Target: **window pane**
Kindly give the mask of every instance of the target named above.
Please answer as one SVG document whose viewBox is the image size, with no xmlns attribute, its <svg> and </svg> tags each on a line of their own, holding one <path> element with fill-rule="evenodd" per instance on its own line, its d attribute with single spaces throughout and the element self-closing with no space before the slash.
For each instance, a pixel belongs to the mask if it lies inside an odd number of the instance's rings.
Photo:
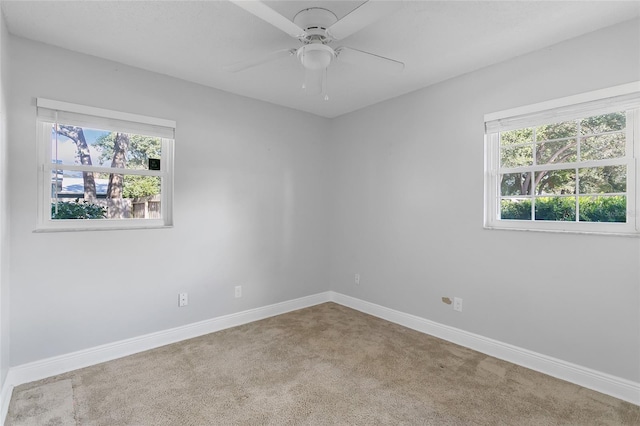
<svg viewBox="0 0 640 426">
<path fill-rule="evenodd" d="M 573 162 L 577 161 L 577 146 L 576 139 L 570 139 L 568 140 L 547 142 L 543 142 L 536 144 L 536 161 L 538 165 L 546 164 Z"/>
<path fill-rule="evenodd" d="M 523 129 L 519 129 L 500 133 L 500 145 L 504 146 L 529 143 L 533 142 L 533 128 L 527 128 Z"/>
<path fill-rule="evenodd" d="M 622 132 L 609 134 L 589 137 L 588 137 L 581 140 L 581 156 L 582 160 L 598 160 L 625 157 L 626 141 L 625 132 Z"/>
<path fill-rule="evenodd" d="M 595 196 L 591 197 L 579 197 L 579 220 L 585 222 L 626 222 L 626 196 Z"/>
<path fill-rule="evenodd" d="M 579 190 L 580 194 L 592 194 L 615 193 L 621 193 L 626 192 L 626 166 L 621 165 L 617 166 L 609 166 L 590 168 L 585 168 L 579 169 Z"/>
<path fill-rule="evenodd" d="M 501 199 L 500 219 L 507 220 L 531 220 L 531 199 Z"/>
<path fill-rule="evenodd" d="M 576 202 L 575 197 L 540 197 L 535 199 L 535 220 L 548 221 L 575 221 L 576 217 Z"/>
<path fill-rule="evenodd" d="M 619 112 L 601 115 L 585 118 L 580 121 L 581 130 L 581 134 L 593 134 L 624 130 L 626 127 L 626 113 L 623 111 Z"/>
<path fill-rule="evenodd" d="M 51 186 L 51 219 L 127 219 L 131 218 L 154 219 L 161 218 L 161 177 L 83 172 L 64 170 L 59 170 L 52 173 Z M 58 203 L 56 212 L 56 198 Z"/>
<path fill-rule="evenodd" d="M 515 167 L 531 165 L 533 164 L 532 145 L 528 145 L 524 146 L 519 146 L 501 149 L 501 167 Z"/>
<path fill-rule="evenodd" d="M 149 159 L 161 159 L 162 142 L 160 138 L 126 133 L 116 132 L 58 124 L 58 132 L 53 124 L 51 130 L 51 156 L 54 163 L 66 165 L 87 165 L 133 169 L 149 169 Z"/>
<path fill-rule="evenodd" d="M 577 135 L 577 121 L 568 121 L 565 122 L 543 125 L 536 128 L 536 140 L 539 142 L 552 140 L 572 137 Z"/>
<path fill-rule="evenodd" d="M 540 195 L 551 195 L 574 194 L 576 185 L 575 169 L 565 169 L 561 170 L 535 172 L 535 194 Z"/>
<path fill-rule="evenodd" d="M 531 174 L 528 172 L 523 173 L 515 173 L 505 174 L 501 175 L 501 196 L 526 195 L 530 193 L 531 183 L 530 178 Z"/>
</svg>

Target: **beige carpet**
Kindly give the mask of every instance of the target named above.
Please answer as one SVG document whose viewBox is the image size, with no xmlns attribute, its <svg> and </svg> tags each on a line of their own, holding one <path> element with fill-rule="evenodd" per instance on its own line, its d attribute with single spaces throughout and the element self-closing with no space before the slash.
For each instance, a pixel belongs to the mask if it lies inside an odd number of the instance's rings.
<svg viewBox="0 0 640 426">
<path fill-rule="evenodd" d="M 18 426 L 76 426 L 74 405 L 73 404 L 73 395 L 72 382 L 69 378 L 64 380 L 57 380 L 50 383 L 41 384 L 38 386 L 15 390 L 12 397 L 12 421 L 8 423 Z"/>
<path fill-rule="evenodd" d="M 72 381 L 75 423 L 79 425 L 326 425 L 334 424 L 487 425 L 640 425 L 640 407 L 523 368 L 332 303 L 327 303 L 193 339 L 15 388 L 6 425 L 61 424 L 65 423 L 29 423 L 28 411 L 40 415 L 60 404 L 41 398 L 44 407 L 21 410 L 29 391 L 37 392 L 48 385 Z"/>
</svg>

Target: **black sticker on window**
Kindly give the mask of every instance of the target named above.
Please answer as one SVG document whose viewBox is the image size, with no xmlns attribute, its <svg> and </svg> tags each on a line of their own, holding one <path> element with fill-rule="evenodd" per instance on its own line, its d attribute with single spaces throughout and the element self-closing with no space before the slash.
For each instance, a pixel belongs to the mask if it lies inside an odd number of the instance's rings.
<svg viewBox="0 0 640 426">
<path fill-rule="evenodd" d="M 148 162 L 148 166 L 149 170 L 160 170 L 160 159 L 157 159 L 149 158 Z"/>
</svg>

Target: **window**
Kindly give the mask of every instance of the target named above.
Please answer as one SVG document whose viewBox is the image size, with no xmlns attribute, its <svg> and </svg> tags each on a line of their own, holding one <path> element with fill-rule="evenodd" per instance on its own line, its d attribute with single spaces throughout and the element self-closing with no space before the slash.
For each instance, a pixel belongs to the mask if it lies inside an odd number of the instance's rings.
<svg viewBox="0 0 640 426">
<path fill-rule="evenodd" d="M 66 230 L 144 228 L 172 226 L 173 154 L 175 122 L 167 120 L 38 98 L 37 103 L 37 112 L 39 167 L 39 205 L 37 231 Z"/>
<path fill-rule="evenodd" d="M 485 227 L 490 228 L 621 234 L 635 234 L 639 232 L 636 160 L 639 150 L 640 82 L 493 114 L 485 115 L 486 143 L 485 184 Z"/>
</svg>

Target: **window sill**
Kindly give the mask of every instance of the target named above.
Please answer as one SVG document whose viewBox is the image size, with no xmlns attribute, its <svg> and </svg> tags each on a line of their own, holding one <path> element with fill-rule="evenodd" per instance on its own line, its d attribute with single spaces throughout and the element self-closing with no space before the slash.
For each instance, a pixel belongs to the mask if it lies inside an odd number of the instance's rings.
<svg viewBox="0 0 640 426">
<path fill-rule="evenodd" d="M 625 232 L 612 232 L 600 231 L 578 230 L 555 229 L 541 228 L 537 229 L 533 228 L 528 228 L 492 226 L 488 226 L 484 225 L 483 230 L 511 231 L 524 232 L 547 233 L 565 234 L 588 235 L 634 238 L 640 238 L 640 232 L 635 232 L 631 231 Z"/>
<path fill-rule="evenodd" d="M 153 223 L 138 223 L 139 219 L 134 219 L 134 221 L 124 220 L 113 223 L 107 223 L 100 221 L 102 225 L 87 223 L 87 220 L 81 220 L 65 219 L 58 221 L 51 221 L 45 225 L 39 225 L 33 231 L 33 233 L 71 232 L 90 231 L 112 231 L 131 230 L 160 229 L 173 228 L 173 224 L 166 224 L 160 220 L 153 220 Z"/>
</svg>

